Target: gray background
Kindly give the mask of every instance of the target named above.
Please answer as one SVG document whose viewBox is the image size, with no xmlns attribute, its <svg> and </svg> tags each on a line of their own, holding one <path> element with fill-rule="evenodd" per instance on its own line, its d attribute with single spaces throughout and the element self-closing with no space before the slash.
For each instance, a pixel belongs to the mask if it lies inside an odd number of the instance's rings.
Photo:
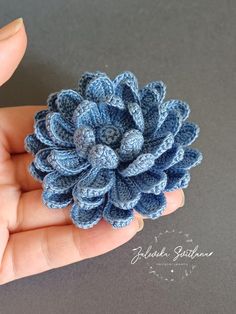
<svg viewBox="0 0 236 314">
<path fill-rule="evenodd" d="M 190 103 L 192 109 L 191 120 L 198 122 L 201 127 L 201 136 L 195 145 L 204 152 L 204 161 L 200 167 L 193 170 L 191 184 L 186 193 L 186 206 L 170 216 L 153 222 L 145 222 L 144 230 L 123 247 L 105 255 L 35 276 L 16 281 L 0 287 L 0 314 L 55 313 L 169 313 L 201 313 L 235 313 L 235 263 L 236 259 L 235 248 L 235 170 L 236 68 L 236 4 L 234 0 L 164 1 L 145 0 L 93 1 L 71 0 L 67 1 L 57 0 L 38 1 L 26 0 L 0 0 L 0 20 L 1 26 L 20 15 L 24 18 L 27 29 L 29 41 L 28 49 L 22 64 L 9 83 L 0 89 L 0 106 L 11 106 L 33 104 L 43 104 L 49 93 L 67 87 L 74 87 L 83 70 L 102 70 L 112 76 L 124 70 L 132 70 L 137 76 L 141 84 L 157 79 L 165 81 L 168 87 L 168 97 L 183 99 Z M 187 279 L 177 283 L 164 283 L 147 273 L 144 263 L 131 265 L 132 249 L 140 245 L 146 246 L 153 238 L 156 233 L 173 228 L 189 233 L 202 250 L 215 251 L 212 257 L 198 261 L 198 268 Z"/>
</svg>

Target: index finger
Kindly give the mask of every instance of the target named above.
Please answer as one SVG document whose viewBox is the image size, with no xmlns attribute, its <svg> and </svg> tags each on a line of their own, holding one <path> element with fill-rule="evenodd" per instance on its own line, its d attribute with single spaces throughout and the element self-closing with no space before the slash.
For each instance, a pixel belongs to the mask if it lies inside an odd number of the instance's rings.
<svg viewBox="0 0 236 314">
<path fill-rule="evenodd" d="M 1 108 L 0 111 L 0 148 L 2 148 L 11 154 L 25 153 L 24 141 L 25 137 L 29 134 L 33 132 L 34 116 L 36 112 L 42 110 L 46 108 L 46 106 L 19 106 L 21 107 Z"/>
</svg>

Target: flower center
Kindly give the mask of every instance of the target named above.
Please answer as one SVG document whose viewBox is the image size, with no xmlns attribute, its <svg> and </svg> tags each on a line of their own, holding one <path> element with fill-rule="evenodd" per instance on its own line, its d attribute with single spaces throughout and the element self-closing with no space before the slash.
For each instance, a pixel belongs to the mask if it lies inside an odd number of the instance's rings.
<svg viewBox="0 0 236 314">
<path fill-rule="evenodd" d="M 104 126 L 99 129 L 99 134 L 98 136 L 100 140 L 103 144 L 105 144 L 109 146 L 113 146 L 117 144 L 120 140 L 121 138 L 121 134 L 120 130 L 116 127 L 112 125 L 109 124 Z"/>
</svg>

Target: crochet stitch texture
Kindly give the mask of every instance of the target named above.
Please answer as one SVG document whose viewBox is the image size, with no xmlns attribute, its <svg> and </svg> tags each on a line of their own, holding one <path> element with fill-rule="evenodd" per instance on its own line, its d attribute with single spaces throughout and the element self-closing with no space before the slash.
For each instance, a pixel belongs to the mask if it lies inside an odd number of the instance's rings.
<svg viewBox="0 0 236 314">
<path fill-rule="evenodd" d="M 75 225 L 82 228 L 91 228 L 103 218 L 116 228 L 124 227 L 130 223 L 134 216 L 134 209 L 143 216 L 155 219 L 161 215 L 166 205 L 165 192 L 187 187 L 190 180 L 189 170 L 201 162 L 203 156 L 197 149 L 189 147 L 199 134 L 199 126 L 187 120 L 190 112 L 188 104 L 179 100 L 164 100 L 166 92 L 166 87 L 162 81 L 151 82 L 139 90 L 137 78 L 130 72 L 121 73 L 112 81 L 105 73 L 97 72 L 93 73 L 85 72 L 80 79 L 78 89 L 63 90 L 50 95 L 48 99 L 48 109 L 38 112 L 35 116 L 34 133 L 27 136 L 25 140 L 26 151 L 33 153 L 35 157 L 30 167 L 31 174 L 37 179 L 43 182 L 43 202 L 50 208 L 63 208 L 71 204 L 70 216 Z"/>
</svg>

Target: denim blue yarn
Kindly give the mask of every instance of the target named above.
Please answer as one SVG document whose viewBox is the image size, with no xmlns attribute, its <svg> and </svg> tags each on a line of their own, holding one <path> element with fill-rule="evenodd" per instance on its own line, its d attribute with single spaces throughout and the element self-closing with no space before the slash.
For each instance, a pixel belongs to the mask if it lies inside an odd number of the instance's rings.
<svg viewBox="0 0 236 314">
<path fill-rule="evenodd" d="M 115 228 L 123 227 L 129 224 L 134 217 L 134 209 L 143 216 L 153 219 L 160 217 L 166 205 L 165 192 L 187 187 L 190 180 L 189 170 L 200 163 L 203 155 L 196 149 L 190 147 L 199 134 L 199 127 L 194 123 L 188 121 L 190 110 L 188 104 L 179 100 L 170 100 L 164 101 L 166 90 L 165 84 L 161 81 L 151 82 L 139 90 L 137 79 L 132 73 L 127 71 L 118 75 L 113 81 L 105 73 L 97 72 L 93 73 L 85 72 L 80 79 L 78 89 L 70 89 L 51 94 L 48 99 L 48 109 L 40 111 L 35 115 L 34 132 L 26 137 L 25 144 L 27 151 L 32 153 L 35 157 L 29 169 L 32 176 L 43 183 L 43 202 L 50 208 L 61 208 L 71 205 L 70 217 L 75 225 L 82 228 L 91 228 L 103 218 Z"/>
</svg>

